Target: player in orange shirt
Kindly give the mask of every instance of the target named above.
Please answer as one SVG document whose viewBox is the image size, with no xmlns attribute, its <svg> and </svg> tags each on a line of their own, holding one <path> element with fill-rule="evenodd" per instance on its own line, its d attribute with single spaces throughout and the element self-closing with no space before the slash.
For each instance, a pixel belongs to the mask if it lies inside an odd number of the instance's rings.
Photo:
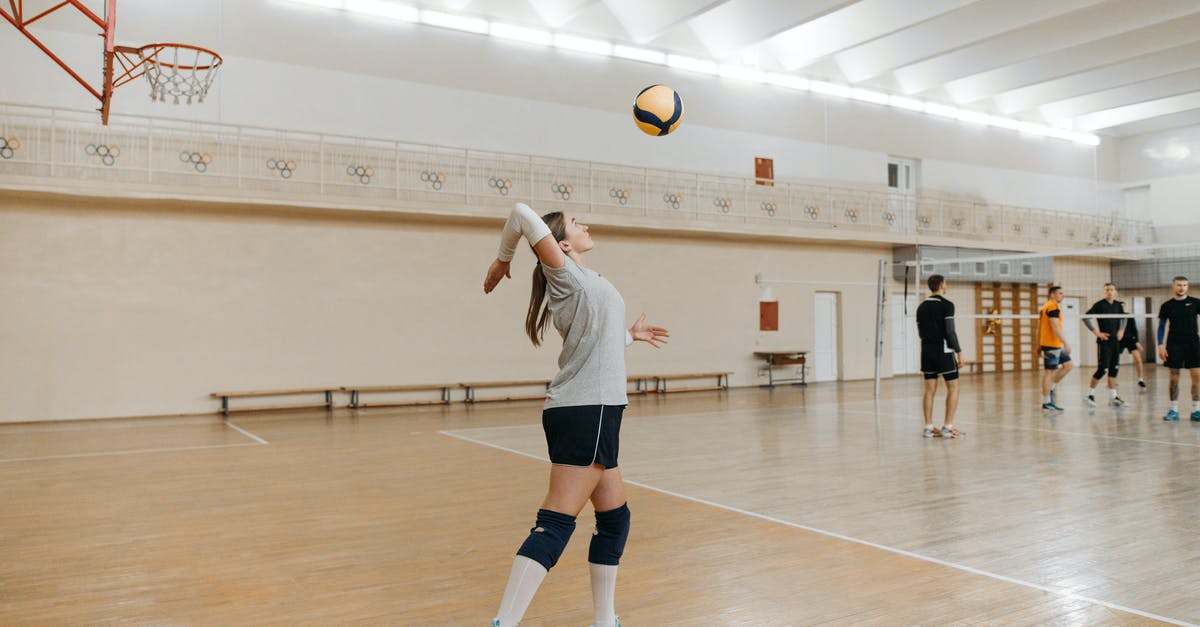
<svg viewBox="0 0 1200 627">
<path fill-rule="evenodd" d="M 1071 348 L 1065 338 L 1062 327 L 1062 312 L 1059 305 L 1064 297 L 1063 287 L 1052 285 L 1049 289 L 1049 299 L 1041 308 L 1039 315 L 1039 330 L 1038 353 L 1043 359 L 1045 370 L 1042 380 L 1042 409 L 1052 411 L 1061 411 L 1064 409 L 1056 404 L 1055 386 L 1072 370 L 1074 364 L 1070 358 Z"/>
</svg>

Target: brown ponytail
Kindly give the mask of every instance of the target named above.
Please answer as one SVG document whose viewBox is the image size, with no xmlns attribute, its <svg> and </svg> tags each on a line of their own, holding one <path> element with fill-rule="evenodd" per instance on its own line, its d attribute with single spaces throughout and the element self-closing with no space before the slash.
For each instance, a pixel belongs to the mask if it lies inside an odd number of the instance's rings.
<svg viewBox="0 0 1200 627">
<path fill-rule="evenodd" d="M 541 265 L 539 261 L 534 267 L 532 277 L 532 285 L 530 301 L 525 323 L 525 329 L 526 333 L 535 347 L 540 345 L 550 318 L 550 312 L 546 302 L 547 282 Z M 541 217 L 545 221 L 557 243 L 566 239 L 566 225 L 562 212 L 551 212 Z"/>
</svg>

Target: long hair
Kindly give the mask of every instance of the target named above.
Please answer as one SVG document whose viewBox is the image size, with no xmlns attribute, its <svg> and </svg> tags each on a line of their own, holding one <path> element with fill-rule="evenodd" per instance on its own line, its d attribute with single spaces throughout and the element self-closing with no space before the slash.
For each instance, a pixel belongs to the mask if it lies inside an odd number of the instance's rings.
<svg viewBox="0 0 1200 627">
<path fill-rule="evenodd" d="M 547 282 L 539 262 L 534 265 L 532 276 L 532 287 L 530 301 L 525 323 L 525 329 L 528 336 L 535 347 L 540 346 L 546 327 L 549 323 L 550 313 L 546 302 Z M 556 242 L 560 242 L 566 239 L 566 224 L 562 212 L 555 212 L 545 214 L 542 218 L 549 228 Z"/>
</svg>

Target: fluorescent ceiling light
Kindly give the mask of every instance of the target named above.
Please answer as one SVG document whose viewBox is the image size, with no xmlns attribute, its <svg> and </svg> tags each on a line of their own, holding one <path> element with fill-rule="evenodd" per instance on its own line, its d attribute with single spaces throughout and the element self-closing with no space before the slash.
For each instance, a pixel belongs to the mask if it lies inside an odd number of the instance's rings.
<svg viewBox="0 0 1200 627">
<path fill-rule="evenodd" d="M 889 99 L 888 95 L 883 93 L 865 89 L 857 88 L 852 88 L 850 94 L 851 99 L 878 104 L 887 104 Z"/>
<path fill-rule="evenodd" d="M 925 112 L 930 114 L 957 119 L 960 112 L 958 108 L 931 102 L 927 102 L 925 108 Z"/>
<path fill-rule="evenodd" d="M 988 123 L 993 126 L 1013 130 L 1018 130 L 1021 123 L 1017 120 L 1000 116 L 989 116 Z"/>
<path fill-rule="evenodd" d="M 1017 130 L 1026 134 L 1038 136 L 1047 136 L 1052 129 L 1041 125 L 1027 122 L 1019 122 Z"/>
<path fill-rule="evenodd" d="M 959 110 L 957 117 L 958 120 L 970 123 L 985 125 L 989 125 L 992 116 L 981 112 L 966 110 Z"/>
<path fill-rule="evenodd" d="M 810 81 L 809 88 L 814 92 L 841 97 L 849 97 L 851 93 L 851 88 L 841 85 L 830 83 L 823 81 L 815 81 Z"/>
<path fill-rule="evenodd" d="M 489 24 L 486 20 L 455 15 L 424 9 L 421 13 L 421 21 L 429 25 L 458 30 L 477 33 L 487 33 Z"/>
<path fill-rule="evenodd" d="M 613 50 L 613 46 L 609 43 L 604 41 L 561 34 L 556 34 L 554 37 L 554 46 L 560 48 L 582 52 L 607 56 L 612 54 Z"/>
<path fill-rule="evenodd" d="M 418 10 L 411 6 L 378 0 L 345 0 L 345 8 L 349 11 L 411 22 L 416 22 L 419 18 Z"/>
<path fill-rule="evenodd" d="M 893 95 L 888 97 L 888 104 L 895 107 L 908 110 L 923 112 L 925 109 L 925 103 L 922 101 Z"/>
<path fill-rule="evenodd" d="M 718 74 L 718 67 L 716 63 L 679 55 L 667 55 L 667 64 L 671 67 L 678 69 L 715 75 Z"/>
<path fill-rule="evenodd" d="M 773 85 L 800 90 L 807 90 L 809 87 L 809 80 L 805 78 L 788 74 L 772 73 L 767 73 L 765 77 L 766 82 Z"/>
<path fill-rule="evenodd" d="M 720 76 L 730 78 L 755 82 L 764 82 L 766 77 L 763 71 L 750 67 L 728 64 L 730 65 L 720 65 L 718 69 Z"/>
<path fill-rule="evenodd" d="M 1095 146 L 1099 145 L 1102 141 L 1098 135 L 1087 133 L 1072 133 L 1072 140 L 1078 143 L 1086 145 Z"/>
<path fill-rule="evenodd" d="M 327 8 L 340 9 L 344 6 L 343 0 L 290 0 L 291 2 Z"/>
<path fill-rule="evenodd" d="M 495 37 L 517 41 L 530 44 L 547 46 L 551 45 L 553 40 L 552 36 L 549 32 L 535 29 L 494 22 L 490 26 L 490 34 Z"/>
<path fill-rule="evenodd" d="M 613 55 L 622 58 L 639 61 L 657 64 L 666 64 L 666 54 L 652 50 L 621 45 L 615 45 L 613 48 Z"/>
</svg>

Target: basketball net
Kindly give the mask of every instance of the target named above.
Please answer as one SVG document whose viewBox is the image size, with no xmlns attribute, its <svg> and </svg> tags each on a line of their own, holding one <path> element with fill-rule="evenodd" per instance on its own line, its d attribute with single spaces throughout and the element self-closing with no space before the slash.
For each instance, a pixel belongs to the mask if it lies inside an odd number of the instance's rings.
<svg viewBox="0 0 1200 627">
<path fill-rule="evenodd" d="M 144 67 L 144 74 L 151 88 L 150 98 L 165 103 L 170 96 L 174 104 L 203 102 L 222 62 L 220 55 L 208 49 L 184 44 L 156 43 L 138 48 Z"/>
</svg>

